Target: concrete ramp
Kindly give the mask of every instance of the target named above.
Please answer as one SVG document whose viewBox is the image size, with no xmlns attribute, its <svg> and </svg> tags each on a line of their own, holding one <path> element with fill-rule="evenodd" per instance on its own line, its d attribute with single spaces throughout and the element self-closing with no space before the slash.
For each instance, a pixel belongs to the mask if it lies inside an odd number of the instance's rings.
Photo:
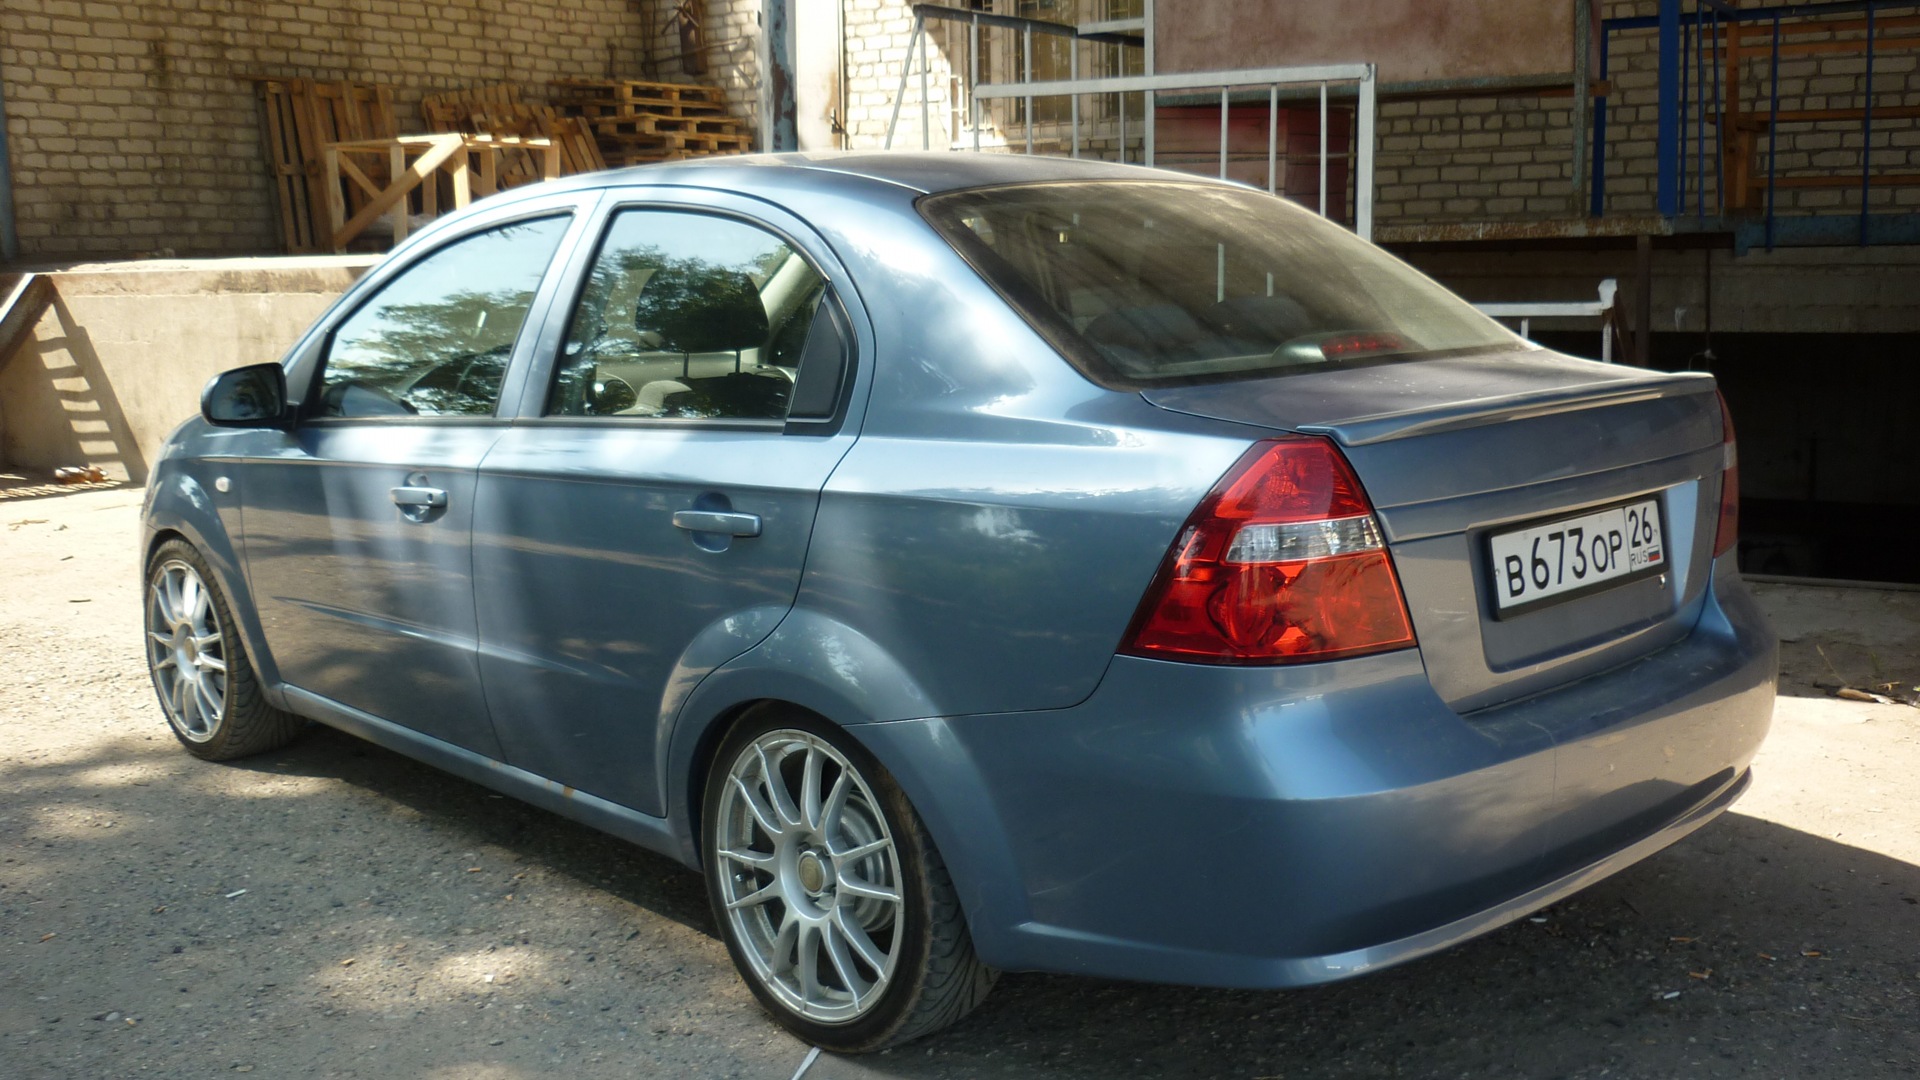
<svg viewBox="0 0 1920 1080">
<path fill-rule="evenodd" d="M 0 461 L 19 471 L 46 471 L 62 466 L 98 466 L 110 479 L 144 483 L 151 459 L 170 431 L 197 411 L 200 390 L 211 376 L 227 369 L 280 358 L 319 313 L 379 257 L 347 256 L 140 262 L 78 266 L 51 273 L 27 275 L 5 291 L 9 304 L 0 315 Z"/>
<path fill-rule="evenodd" d="M 52 287 L 45 275 L 34 273 L 0 275 L 0 371 L 4 368 L 20 345 L 25 341 L 53 294 Z"/>
</svg>

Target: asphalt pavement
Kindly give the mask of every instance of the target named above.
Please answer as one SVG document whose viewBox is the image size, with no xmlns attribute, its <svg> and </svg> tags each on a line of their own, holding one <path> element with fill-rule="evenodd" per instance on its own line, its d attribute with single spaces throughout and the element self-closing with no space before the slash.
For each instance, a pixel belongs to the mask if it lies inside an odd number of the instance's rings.
<svg viewBox="0 0 1920 1080">
<path fill-rule="evenodd" d="M 810 1050 L 761 1015 L 715 938 L 699 878 L 674 863 L 343 735 L 317 727 L 285 751 L 221 766 L 190 759 L 166 731 L 141 662 L 135 538 L 138 491 L 122 488 L 0 500 L 7 587 L 0 605 L 0 1074 L 30 1078 L 270 1076 L 392 1078 L 794 1077 Z M 1456 950 L 1345 983 L 1295 992 L 1218 991 L 1009 972 L 977 1013 L 954 1029 L 881 1055 L 813 1060 L 806 1078 L 1145 1077 L 1915 1077 L 1920 1062 L 1920 708 L 1833 697 L 1840 685 L 1892 689 L 1920 675 L 1920 593 L 1766 586 L 1760 592 L 1789 639 L 1784 694 L 1750 794 L 1731 813 L 1677 846 L 1546 911 Z"/>
</svg>

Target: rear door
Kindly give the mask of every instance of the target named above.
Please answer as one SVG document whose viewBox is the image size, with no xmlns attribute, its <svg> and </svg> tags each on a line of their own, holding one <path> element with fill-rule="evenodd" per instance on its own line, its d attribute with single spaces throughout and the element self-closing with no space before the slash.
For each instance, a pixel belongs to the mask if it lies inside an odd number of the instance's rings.
<svg viewBox="0 0 1920 1080">
<path fill-rule="evenodd" d="M 552 360 L 529 378 L 518 421 L 491 450 L 479 474 L 473 545 L 482 676 L 506 761 L 580 791 L 659 815 L 658 749 L 679 700 L 707 672 L 760 642 L 786 614 L 796 594 L 822 486 L 855 437 L 844 411 L 852 359 L 851 284 L 803 224 L 760 203 L 723 194 L 682 193 L 671 203 L 634 200 L 611 205 L 597 245 L 584 245 L 572 272 L 580 284 L 552 310 L 542 344 Z"/>
<path fill-rule="evenodd" d="M 472 589 L 471 529 L 477 464 L 505 429 L 496 414 L 511 362 L 553 256 L 572 225 L 574 206 L 549 200 L 544 208 L 472 228 L 403 259 L 335 317 L 312 361 L 295 365 L 296 379 L 310 376 L 299 422 L 272 451 L 249 460 L 241 469 L 247 570 L 269 646 L 286 683 L 312 694 L 489 756 L 498 754 L 477 676 Z"/>
</svg>

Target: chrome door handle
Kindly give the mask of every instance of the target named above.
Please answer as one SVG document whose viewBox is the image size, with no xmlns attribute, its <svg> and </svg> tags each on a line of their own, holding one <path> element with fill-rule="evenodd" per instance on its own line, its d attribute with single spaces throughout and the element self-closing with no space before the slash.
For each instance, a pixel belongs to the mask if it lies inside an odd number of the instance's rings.
<svg viewBox="0 0 1920 1080">
<path fill-rule="evenodd" d="M 672 522 L 676 527 L 694 532 L 717 533 L 740 537 L 758 537 L 761 532 L 761 518 L 755 514 L 722 511 L 680 510 L 672 514 Z"/>
<path fill-rule="evenodd" d="M 432 508 L 441 508 L 447 506 L 447 492 L 440 488 L 403 486 L 391 488 L 391 498 L 395 505 L 405 508 L 427 509 Z"/>
</svg>

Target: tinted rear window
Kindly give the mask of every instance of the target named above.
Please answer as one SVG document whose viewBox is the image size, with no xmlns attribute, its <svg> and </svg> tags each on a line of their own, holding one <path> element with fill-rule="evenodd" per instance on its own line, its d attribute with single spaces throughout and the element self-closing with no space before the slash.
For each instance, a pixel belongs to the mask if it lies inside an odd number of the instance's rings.
<svg viewBox="0 0 1920 1080">
<path fill-rule="evenodd" d="M 921 199 L 920 211 L 992 285 L 1091 379 L 1114 388 L 1131 389 L 1262 376 L 1317 368 L 1413 360 L 1439 354 L 1530 346 L 1402 262 L 1308 211 L 1265 194 L 1231 187 L 1171 182 L 1100 182 L 1021 185 L 959 191 Z"/>
</svg>

